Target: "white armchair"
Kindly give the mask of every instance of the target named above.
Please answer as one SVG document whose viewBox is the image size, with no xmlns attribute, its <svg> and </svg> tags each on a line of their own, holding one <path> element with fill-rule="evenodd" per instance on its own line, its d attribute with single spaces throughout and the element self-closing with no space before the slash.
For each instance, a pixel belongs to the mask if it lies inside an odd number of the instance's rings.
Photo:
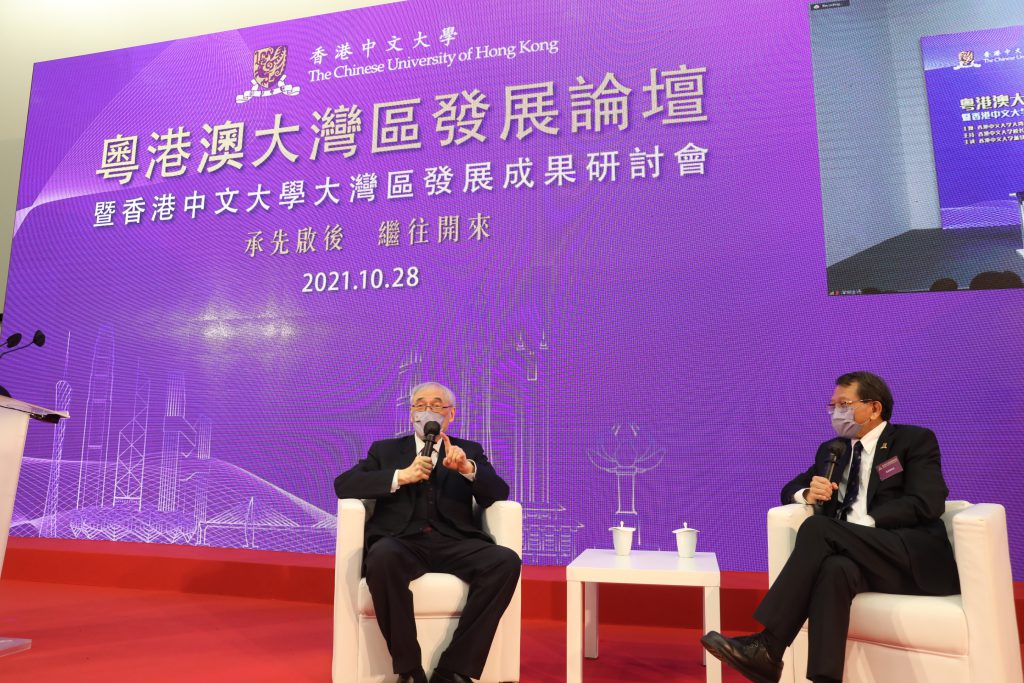
<svg viewBox="0 0 1024 683">
<path fill-rule="evenodd" d="M 852 603 L 845 667 L 845 680 L 854 683 L 898 681 L 904 683 L 1022 683 L 1022 670 L 1009 557 L 1005 510 L 1000 504 L 970 504 L 964 501 L 947 501 L 943 518 L 955 553 L 963 594 L 941 597 L 862 593 Z M 792 551 L 800 524 L 811 514 L 809 506 L 793 504 L 770 509 L 768 515 L 769 581 L 774 582 Z M 784 656 L 783 682 L 804 683 L 807 662 L 807 637 L 806 624 Z"/>
<path fill-rule="evenodd" d="M 373 502 L 342 498 L 339 502 L 337 532 L 332 676 L 334 683 L 390 683 L 395 679 L 390 654 L 377 624 L 369 591 L 362 573 L 365 519 L 372 512 Z M 429 573 L 410 583 L 415 607 L 417 634 L 423 656 L 423 666 L 429 677 L 452 637 L 468 593 L 468 585 L 451 574 Z M 500 622 L 481 678 L 481 682 L 494 683 L 520 680 L 521 580 L 513 598 Z M 499 544 L 512 549 L 522 557 L 522 509 L 519 503 L 500 500 L 482 512 L 482 526 Z"/>
</svg>

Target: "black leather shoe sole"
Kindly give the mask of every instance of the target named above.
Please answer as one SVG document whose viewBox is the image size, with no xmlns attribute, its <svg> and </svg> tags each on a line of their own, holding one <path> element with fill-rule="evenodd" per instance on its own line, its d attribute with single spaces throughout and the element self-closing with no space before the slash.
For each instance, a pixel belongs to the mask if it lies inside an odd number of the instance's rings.
<svg viewBox="0 0 1024 683">
<path fill-rule="evenodd" d="M 473 683 L 470 678 L 458 673 L 435 670 L 430 679 L 430 683 Z"/>
<path fill-rule="evenodd" d="M 726 638 L 717 632 L 712 632 L 701 637 L 700 641 L 705 650 L 710 654 L 735 670 L 754 683 L 778 683 L 782 675 L 770 677 L 747 667 L 746 662 L 735 658 L 733 655 L 731 646 L 726 642 Z"/>
</svg>

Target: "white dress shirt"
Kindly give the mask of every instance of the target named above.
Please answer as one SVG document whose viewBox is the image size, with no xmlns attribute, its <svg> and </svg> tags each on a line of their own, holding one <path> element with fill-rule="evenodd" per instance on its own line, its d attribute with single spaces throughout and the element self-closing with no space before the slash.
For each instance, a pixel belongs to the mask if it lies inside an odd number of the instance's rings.
<svg viewBox="0 0 1024 683">
<path fill-rule="evenodd" d="M 439 439 L 435 441 L 431 454 L 431 458 L 434 468 L 438 466 L 439 451 L 442 441 Z M 415 435 L 416 451 L 417 456 L 424 450 L 426 443 L 419 435 Z M 392 481 L 391 489 L 391 493 L 396 492 L 400 487 L 398 480 L 398 470 L 395 470 Z M 470 481 L 474 481 L 476 472 L 476 464 L 474 460 L 467 459 L 473 466 L 473 472 L 461 475 Z"/>
<path fill-rule="evenodd" d="M 851 509 L 847 512 L 846 521 L 866 526 L 875 527 L 875 520 L 866 512 L 867 502 L 867 490 L 878 440 L 887 423 L 883 421 L 861 438 L 851 440 L 851 450 L 859 441 L 862 445 L 862 450 L 860 466 L 860 475 L 858 495 Z M 838 496 L 841 501 L 845 498 L 846 489 L 850 479 L 850 471 L 853 459 L 851 455 L 839 483 L 839 490 L 833 494 Z M 794 494 L 794 502 L 808 504 L 803 495 L 807 489 L 803 489 Z"/>
</svg>

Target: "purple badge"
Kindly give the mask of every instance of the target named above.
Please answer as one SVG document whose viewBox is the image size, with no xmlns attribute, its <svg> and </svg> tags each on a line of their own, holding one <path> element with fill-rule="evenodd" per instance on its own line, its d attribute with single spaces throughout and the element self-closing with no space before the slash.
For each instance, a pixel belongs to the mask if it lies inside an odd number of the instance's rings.
<svg viewBox="0 0 1024 683">
<path fill-rule="evenodd" d="M 903 468 L 897 456 L 895 456 L 883 462 L 876 467 L 880 480 L 884 481 L 894 475 L 902 472 Z"/>
</svg>

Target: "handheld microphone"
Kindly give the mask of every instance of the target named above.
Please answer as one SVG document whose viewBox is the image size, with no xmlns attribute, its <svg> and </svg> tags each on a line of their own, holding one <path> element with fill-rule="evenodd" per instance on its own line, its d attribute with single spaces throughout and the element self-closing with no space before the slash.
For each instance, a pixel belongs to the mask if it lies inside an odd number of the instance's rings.
<svg viewBox="0 0 1024 683">
<path fill-rule="evenodd" d="M 833 474 L 838 461 L 845 452 L 846 448 L 845 442 L 837 441 L 828 446 L 830 456 L 828 469 L 825 477 L 831 482 Z"/>
<path fill-rule="evenodd" d="M 427 421 L 424 426 L 424 434 L 423 438 L 425 445 L 421 455 L 427 457 L 432 457 L 433 449 L 434 444 L 441 430 L 441 425 L 436 421 Z"/>
<path fill-rule="evenodd" d="M 433 444 L 440 433 L 441 429 L 441 424 L 433 420 L 425 423 L 424 428 L 424 440 L 426 443 Z"/>
<path fill-rule="evenodd" d="M 845 452 L 847 446 L 841 441 L 835 441 L 828 446 L 830 457 L 826 477 L 831 483 L 835 468 L 839 460 Z M 815 503 L 816 506 L 821 507 L 825 504 L 820 500 Z"/>
<path fill-rule="evenodd" d="M 441 425 L 436 421 L 427 421 L 424 426 L 424 441 L 427 447 L 425 451 L 429 453 L 433 448 L 433 446 L 441 430 Z"/>
</svg>

